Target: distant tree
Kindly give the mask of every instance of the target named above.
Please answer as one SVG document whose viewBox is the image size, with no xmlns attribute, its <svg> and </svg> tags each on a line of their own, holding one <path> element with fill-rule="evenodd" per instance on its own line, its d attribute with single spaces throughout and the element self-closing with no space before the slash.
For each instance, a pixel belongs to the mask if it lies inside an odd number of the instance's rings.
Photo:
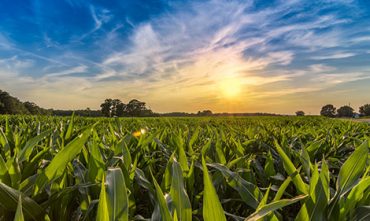
<svg viewBox="0 0 370 221">
<path fill-rule="evenodd" d="M 296 116 L 305 116 L 305 112 L 303 111 L 296 111 Z"/>
<path fill-rule="evenodd" d="M 30 114 L 34 115 L 38 115 L 43 114 L 43 112 L 41 108 L 36 105 L 36 104 L 32 102 L 27 101 L 23 103 L 25 104 L 24 105 L 29 112 Z"/>
<path fill-rule="evenodd" d="M 104 101 L 105 102 L 100 105 L 102 114 L 107 117 L 111 117 L 112 116 L 111 113 L 112 99 L 107 99 Z"/>
<path fill-rule="evenodd" d="M 366 104 L 362 106 L 359 108 L 359 110 L 360 114 L 366 116 L 370 116 L 370 104 Z"/>
<path fill-rule="evenodd" d="M 116 104 L 115 109 L 115 116 L 120 116 L 118 117 L 124 116 L 124 113 L 126 105 L 124 103 L 120 102 Z"/>
<path fill-rule="evenodd" d="M 320 112 L 320 115 L 328 117 L 335 117 L 336 112 L 336 108 L 331 104 L 326 104 L 328 105 L 323 106 Z"/>
<path fill-rule="evenodd" d="M 0 103 L 2 104 L 0 108 L 0 114 L 29 114 L 29 112 L 26 108 L 23 103 L 16 98 L 9 95 L 9 93 L 0 90 Z"/>
<path fill-rule="evenodd" d="M 118 99 L 114 99 L 113 101 L 112 99 L 111 106 L 111 116 L 122 116 L 123 110 L 123 108 L 124 104 Z"/>
<path fill-rule="evenodd" d="M 212 111 L 210 110 L 204 110 L 202 111 L 198 111 L 197 115 L 200 116 L 209 116 L 213 115 Z"/>
<path fill-rule="evenodd" d="M 129 116 L 146 116 L 151 113 L 151 110 L 147 109 L 146 107 L 146 103 L 144 102 L 142 102 L 136 99 L 132 99 L 125 107 L 125 114 Z"/>
<path fill-rule="evenodd" d="M 338 117 L 353 117 L 354 113 L 354 109 L 351 107 L 346 105 L 341 107 L 337 110 L 337 113 Z"/>
</svg>

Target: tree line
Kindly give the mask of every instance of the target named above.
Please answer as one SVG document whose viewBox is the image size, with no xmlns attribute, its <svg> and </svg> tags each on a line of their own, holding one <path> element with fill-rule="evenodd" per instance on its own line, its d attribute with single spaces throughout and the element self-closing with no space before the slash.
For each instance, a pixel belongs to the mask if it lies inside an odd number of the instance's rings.
<svg viewBox="0 0 370 221">
<path fill-rule="evenodd" d="M 370 116 L 370 104 L 365 104 L 359 107 L 359 113 L 356 113 L 352 107 L 348 105 L 341 106 L 341 107 L 337 109 L 334 105 L 330 104 L 329 104 L 322 106 L 320 113 L 321 116 L 332 117 L 330 118 L 339 117 L 355 117 Z M 303 116 L 305 115 L 304 111 L 300 111 L 295 112 L 297 116 Z"/>
<path fill-rule="evenodd" d="M 94 117 L 141 117 L 164 116 L 176 116 L 180 117 L 195 116 L 277 116 L 276 114 L 264 113 L 214 113 L 210 110 L 199 111 L 196 113 L 176 112 L 166 113 L 154 113 L 151 109 L 146 106 L 146 103 L 135 99 L 130 100 L 127 104 L 123 103 L 121 100 L 108 98 L 100 105 L 101 109 L 99 110 L 92 110 L 88 108 L 81 110 L 63 110 L 45 109 L 30 101 L 22 102 L 17 98 L 12 96 L 5 91 L 0 90 L 0 114 L 21 114 L 42 115 L 65 116 L 70 116 L 74 113 L 79 116 Z M 370 116 L 370 104 L 364 104 L 359 108 L 358 115 L 350 105 L 345 105 L 337 109 L 334 105 L 328 104 L 323 106 L 320 112 L 320 115 L 328 117 L 343 117 L 366 116 Z M 303 116 L 306 114 L 301 110 L 296 112 L 296 116 Z"/>
<path fill-rule="evenodd" d="M 335 106 L 331 104 L 326 104 L 328 105 L 323 106 L 320 112 L 320 115 L 328 117 L 346 117 L 365 116 L 370 116 L 370 104 L 364 104 L 363 106 L 359 107 L 359 114 L 354 111 L 354 110 L 351 106 L 347 105 L 342 106 L 339 108 L 337 110 Z"/>
</svg>

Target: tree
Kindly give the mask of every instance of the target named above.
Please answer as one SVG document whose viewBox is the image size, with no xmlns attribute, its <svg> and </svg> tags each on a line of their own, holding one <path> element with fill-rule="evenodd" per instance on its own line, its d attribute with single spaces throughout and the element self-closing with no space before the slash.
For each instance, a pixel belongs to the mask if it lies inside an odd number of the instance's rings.
<svg viewBox="0 0 370 221">
<path fill-rule="evenodd" d="M 370 116 L 370 104 L 366 104 L 362 106 L 359 108 L 360 115 L 361 114 L 365 116 Z"/>
<path fill-rule="evenodd" d="M 118 116 L 118 117 L 123 115 L 123 111 L 124 105 L 119 99 L 114 99 L 113 101 L 112 99 L 111 108 L 111 116 Z"/>
<path fill-rule="evenodd" d="M 107 99 L 104 101 L 105 102 L 100 105 L 102 114 L 107 117 L 111 117 L 111 111 L 112 101 L 114 100 L 110 99 Z"/>
<path fill-rule="evenodd" d="M 29 112 L 26 108 L 23 103 L 16 98 L 9 95 L 9 93 L 0 90 L 0 101 L 1 105 L 0 110 L 0 114 L 29 114 Z"/>
<path fill-rule="evenodd" d="M 99 106 L 101 107 L 101 111 L 104 116 L 108 117 L 119 116 L 117 117 L 123 116 L 126 105 L 119 100 L 120 99 L 107 99 Z"/>
<path fill-rule="evenodd" d="M 211 116 L 213 114 L 211 110 L 204 110 L 202 111 L 198 111 L 197 115 L 202 116 Z"/>
<path fill-rule="evenodd" d="M 328 117 L 335 117 L 336 112 L 336 108 L 331 104 L 326 104 L 328 105 L 323 106 L 320 112 L 320 115 Z"/>
<path fill-rule="evenodd" d="M 303 111 L 296 111 L 296 116 L 304 116 L 305 114 L 305 112 Z"/>
<path fill-rule="evenodd" d="M 27 101 L 23 103 L 25 104 L 23 105 L 27 108 L 26 109 L 31 113 L 29 114 L 36 115 L 42 114 L 42 112 L 41 108 L 36 105 L 36 104 L 32 102 Z"/>
<path fill-rule="evenodd" d="M 354 111 L 352 107 L 346 105 L 341 107 L 337 110 L 337 113 L 338 117 L 353 117 L 354 113 Z"/>
<path fill-rule="evenodd" d="M 126 105 L 124 103 L 120 102 L 116 104 L 115 111 L 116 116 L 120 116 L 118 117 L 124 116 L 124 113 Z"/>
<path fill-rule="evenodd" d="M 142 102 L 136 99 L 132 99 L 125 107 L 125 114 L 127 114 L 129 116 L 147 116 L 151 114 L 152 112 L 152 111 L 146 108 L 146 106 L 145 102 Z"/>
</svg>

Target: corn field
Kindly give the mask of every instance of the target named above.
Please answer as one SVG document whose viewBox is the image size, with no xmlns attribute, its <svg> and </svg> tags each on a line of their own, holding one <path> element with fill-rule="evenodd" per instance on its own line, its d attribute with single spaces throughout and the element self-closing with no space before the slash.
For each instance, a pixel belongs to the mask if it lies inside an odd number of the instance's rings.
<svg viewBox="0 0 370 221">
<path fill-rule="evenodd" d="M 369 155 L 370 125 L 317 117 L 304 117 L 170 118 L 144 118 L 122 119 L 68 117 L 0 116 L 0 220 L 87 220 L 161 220 L 165 221 L 174 220 L 184 221 L 197 220 L 213 221 L 234 220 L 370 220 L 370 159 Z"/>
</svg>

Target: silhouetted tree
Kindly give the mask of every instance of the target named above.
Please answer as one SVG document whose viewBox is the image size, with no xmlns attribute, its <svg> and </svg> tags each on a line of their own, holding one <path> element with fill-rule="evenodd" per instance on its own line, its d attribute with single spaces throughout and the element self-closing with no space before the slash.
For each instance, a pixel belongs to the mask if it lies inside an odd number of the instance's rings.
<svg viewBox="0 0 370 221">
<path fill-rule="evenodd" d="M 296 116 L 305 116 L 305 112 L 303 111 L 296 111 Z"/>
<path fill-rule="evenodd" d="M 362 106 L 359 108 L 360 115 L 361 114 L 365 116 L 370 116 L 370 104 L 366 104 Z"/>
<path fill-rule="evenodd" d="M 202 111 L 198 111 L 197 115 L 200 116 L 211 116 L 213 114 L 211 110 L 204 110 Z"/>
<path fill-rule="evenodd" d="M 328 117 L 335 117 L 336 112 L 336 108 L 331 104 L 326 104 L 328 105 L 323 106 L 320 112 L 320 115 Z"/>
<path fill-rule="evenodd" d="M 122 116 L 124 104 L 118 99 L 114 99 L 113 101 L 112 99 L 111 106 L 111 116 Z"/>
<path fill-rule="evenodd" d="M 0 109 L 0 114 L 29 114 L 29 112 L 26 108 L 23 103 L 16 98 L 9 95 L 9 93 L 0 90 L 0 104 L 1 102 Z"/>
<path fill-rule="evenodd" d="M 146 105 L 145 102 L 142 102 L 136 99 L 132 99 L 125 107 L 125 114 L 127 114 L 129 116 L 146 116 L 151 113 L 151 110 L 148 110 L 145 105 Z"/>
<path fill-rule="evenodd" d="M 32 102 L 28 101 L 27 101 L 23 103 L 26 108 L 30 114 L 37 115 L 49 115 L 51 114 L 50 111 L 40 107 L 36 104 Z"/>
<path fill-rule="evenodd" d="M 352 107 L 346 105 L 341 107 L 337 110 L 337 113 L 338 117 L 353 117 L 354 113 L 354 111 Z"/>
<path fill-rule="evenodd" d="M 112 99 L 107 99 L 104 101 L 105 102 L 100 105 L 102 114 L 107 117 L 111 117 L 112 116 L 111 113 Z"/>
</svg>

